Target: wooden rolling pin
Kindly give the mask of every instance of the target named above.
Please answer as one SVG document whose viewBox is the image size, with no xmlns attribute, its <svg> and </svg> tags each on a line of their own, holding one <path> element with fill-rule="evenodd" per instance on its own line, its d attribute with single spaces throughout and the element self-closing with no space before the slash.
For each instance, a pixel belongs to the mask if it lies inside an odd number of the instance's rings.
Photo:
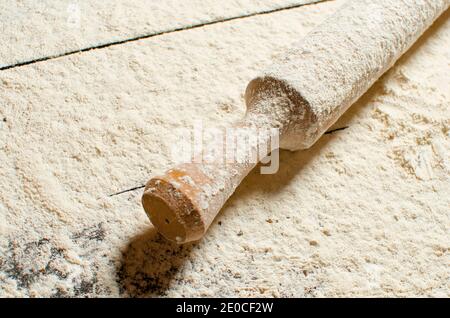
<svg viewBox="0 0 450 318">
<path fill-rule="evenodd" d="M 281 56 L 266 70 L 248 84 L 245 96 L 248 111 L 243 119 L 235 127 L 279 128 L 280 133 L 280 148 L 294 150 L 308 148 L 387 70 L 450 5 L 450 0 L 350 0 L 331 17 Z M 167 171 L 164 175 L 152 178 L 147 184 L 142 199 L 143 206 L 152 223 L 164 237 L 179 244 L 200 239 L 204 234 L 223 205 L 243 179 L 257 163 L 218 164 L 194 163 L 181 164 Z M 269 139 L 258 140 L 258 145 L 270 151 Z"/>
</svg>

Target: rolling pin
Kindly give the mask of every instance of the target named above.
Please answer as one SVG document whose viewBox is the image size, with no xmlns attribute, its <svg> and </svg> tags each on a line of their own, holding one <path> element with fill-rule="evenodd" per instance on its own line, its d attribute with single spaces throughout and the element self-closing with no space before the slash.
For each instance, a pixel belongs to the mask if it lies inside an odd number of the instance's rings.
<svg viewBox="0 0 450 318">
<path fill-rule="evenodd" d="M 279 147 L 283 149 L 296 150 L 309 148 L 355 101 L 369 89 L 374 82 L 394 64 L 397 60 L 450 5 L 450 0 L 350 0 L 332 16 L 285 52 L 276 58 L 272 65 L 249 83 L 245 91 L 246 115 L 233 127 L 276 128 L 279 132 Z M 200 239 L 205 233 L 215 217 L 245 176 L 256 166 L 257 162 L 205 163 L 183 163 L 167 171 L 164 175 L 152 178 L 146 185 L 142 198 L 143 206 L 152 223 L 165 238 L 178 243 L 183 243 Z M 249 151 L 256 152 L 258 146 L 271 151 L 268 138 L 261 138 Z"/>
</svg>

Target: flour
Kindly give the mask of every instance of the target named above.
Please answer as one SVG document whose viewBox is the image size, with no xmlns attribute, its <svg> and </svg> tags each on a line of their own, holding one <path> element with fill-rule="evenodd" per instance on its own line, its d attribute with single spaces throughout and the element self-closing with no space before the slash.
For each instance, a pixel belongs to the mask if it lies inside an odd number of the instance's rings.
<svg viewBox="0 0 450 318">
<path fill-rule="evenodd" d="M 131 3 L 125 0 L 114 0 L 106 2 L 100 2 L 93 0 L 62 0 L 58 1 L 46 0 L 39 1 L 29 0 L 3 0 L 0 4 L 0 19 L 2 23 L 2 31 L 0 38 L 1 43 L 9 43 L 0 48 L 0 67 L 21 63 L 51 56 L 55 56 L 87 48 L 163 32 L 169 32 L 179 28 L 206 23 L 297 5 L 314 3 L 321 0 L 279 0 L 275 1 L 243 0 L 222 1 L 218 0 L 165 0 L 163 4 L 157 2 L 144 0 L 136 0 Z"/>
</svg>

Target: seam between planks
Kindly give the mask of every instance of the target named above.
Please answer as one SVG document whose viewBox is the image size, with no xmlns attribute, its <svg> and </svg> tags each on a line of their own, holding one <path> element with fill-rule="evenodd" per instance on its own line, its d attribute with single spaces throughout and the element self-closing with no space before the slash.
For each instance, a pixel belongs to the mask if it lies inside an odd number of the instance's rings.
<svg viewBox="0 0 450 318">
<path fill-rule="evenodd" d="M 119 191 L 108 195 L 108 197 L 111 197 L 134 191 L 144 188 L 145 188 L 146 185 L 144 184 L 136 186 L 135 187 Z M 336 132 L 344 130 L 348 128 L 349 128 L 349 126 L 345 126 L 343 127 L 342 127 L 331 130 L 326 131 L 324 134 L 332 134 Z"/>
<path fill-rule="evenodd" d="M 317 0 L 312 2 L 292 5 L 273 9 L 265 10 L 237 16 L 190 25 L 183 27 L 175 28 L 159 32 L 141 35 L 121 40 L 109 42 L 75 50 L 69 51 L 59 54 L 51 55 L 39 58 L 0 67 L 0 71 L 6 70 L 33 64 L 58 58 L 68 56 L 79 53 L 88 52 L 88 51 L 106 48 L 112 46 L 118 45 L 164 35 L 172 33 L 195 29 L 216 24 L 229 22 L 235 20 L 243 19 L 261 15 L 265 15 L 277 12 L 294 9 L 305 6 L 313 5 L 318 3 L 334 1 L 335 0 Z"/>
</svg>

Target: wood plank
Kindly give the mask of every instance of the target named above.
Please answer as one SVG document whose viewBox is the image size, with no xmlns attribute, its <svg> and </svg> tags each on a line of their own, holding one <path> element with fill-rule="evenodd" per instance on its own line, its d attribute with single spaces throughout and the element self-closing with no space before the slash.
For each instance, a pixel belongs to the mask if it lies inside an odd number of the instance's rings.
<svg viewBox="0 0 450 318">
<path fill-rule="evenodd" d="M 234 0 L 230 1 L 212 0 L 168 0 L 160 1 L 140 0 L 136 1 L 120 0 L 105 1 L 87 0 L 45 0 L 41 1 L 29 0 L 1 0 L 0 5 L 0 19 L 1 23 L 0 44 L 0 68 L 16 64 L 52 56 L 56 56 L 70 52 L 156 33 L 165 32 L 194 25 L 285 7 L 316 2 L 318 0 L 282 0 L 278 1 L 256 0 Z"/>
</svg>

